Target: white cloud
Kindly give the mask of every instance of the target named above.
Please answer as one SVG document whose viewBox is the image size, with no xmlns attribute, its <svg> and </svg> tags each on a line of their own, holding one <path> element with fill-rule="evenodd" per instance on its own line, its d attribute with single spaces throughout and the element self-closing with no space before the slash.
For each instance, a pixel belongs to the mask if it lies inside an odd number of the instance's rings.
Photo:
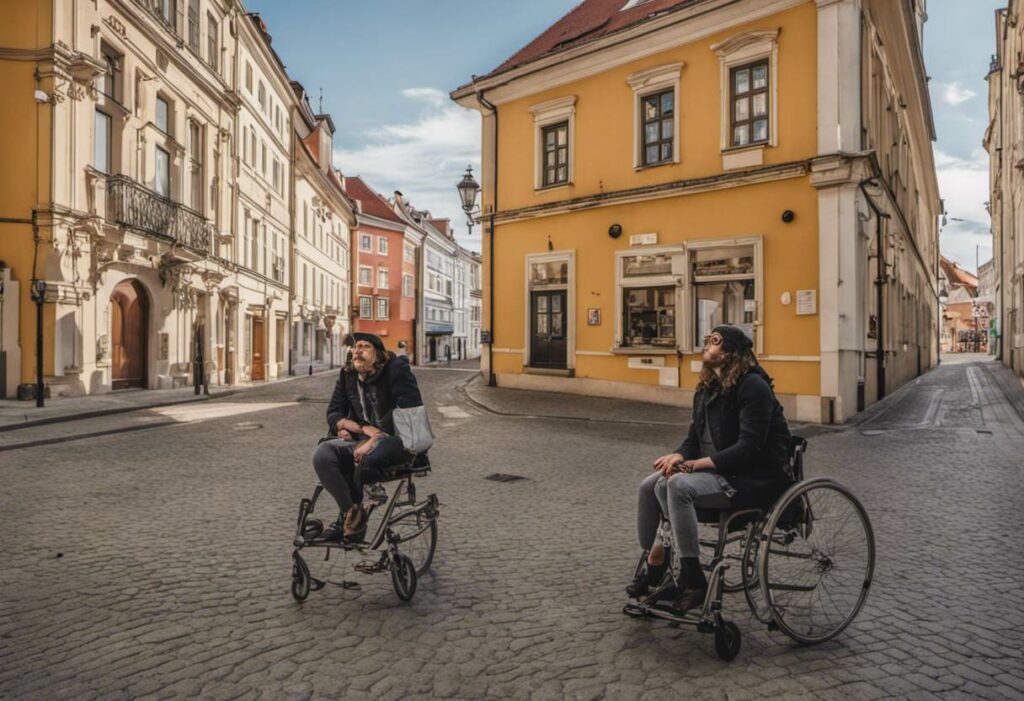
<svg viewBox="0 0 1024 701">
<path fill-rule="evenodd" d="M 945 102 L 952 106 L 957 106 L 975 97 L 977 93 L 954 80 L 953 82 L 940 84 L 942 97 Z"/>
<path fill-rule="evenodd" d="M 475 226 L 473 239 L 466 238 L 465 220 L 455 186 L 469 164 L 478 175 L 480 168 L 480 118 L 477 112 L 464 109 L 450 102 L 446 94 L 434 88 L 422 87 L 402 90 L 403 97 L 423 104 L 423 110 L 415 121 L 378 126 L 365 132 L 362 146 L 349 149 L 336 149 L 335 160 L 345 175 L 360 175 L 370 185 L 388 197 L 397 189 L 418 209 L 427 209 L 436 218 L 450 218 L 461 243 L 474 250 L 480 251 L 480 228 Z"/>
<path fill-rule="evenodd" d="M 947 225 L 941 232 L 941 248 L 944 255 L 971 270 L 975 269 L 976 252 L 981 262 L 991 257 L 991 221 L 985 206 L 990 197 L 989 184 L 989 161 L 987 152 L 979 148 L 973 151 L 969 158 L 960 158 L 937 149 L 934 154 L 941 197 L 944 201 L 947 214 Z M 976 246 L 982 246 L 977 252 Z"/>
</svg>

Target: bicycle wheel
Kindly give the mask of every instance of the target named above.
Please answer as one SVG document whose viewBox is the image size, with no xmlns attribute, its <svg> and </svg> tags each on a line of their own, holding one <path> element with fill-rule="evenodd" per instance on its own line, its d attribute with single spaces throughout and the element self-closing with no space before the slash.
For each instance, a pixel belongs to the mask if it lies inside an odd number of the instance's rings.
<svg viewBox="0 0 1024 701">
<path fill-rule="evenodd" d="M 863 606 L 872 581 L 875 556 L 873 531 L 865 509 L 848 489 L 828 478 L 819 478 L 800 483 L 790 488 L 777 503 L 762 533 L 758 556 L 758 569 L 762 594 L 778 628 L 797 642 L 811 644 L 829 640 L 847 627 Z"/>
<path fill-rule="evenodd" d="M 399 538 L 398 546 L 402 554 L 407 555 L 413 563 L 417 575 L 422 575 L 429 570 L 435 553 L 438 529 L 436 516 L 428 516 L 423 509 L 417 509 L 404 512 L 392 517 L 389 523 L 389 527 Z"/>
</svg>

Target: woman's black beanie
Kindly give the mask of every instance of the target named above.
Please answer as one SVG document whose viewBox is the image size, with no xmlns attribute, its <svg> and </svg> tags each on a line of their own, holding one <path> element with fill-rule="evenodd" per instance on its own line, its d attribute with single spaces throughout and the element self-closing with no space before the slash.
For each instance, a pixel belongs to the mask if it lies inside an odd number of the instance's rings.
<svg viewBox="0 0 1024 701">
<path fill-rule="evenodd" d="M 720 334 L 723 339 L 723 349 L 727 352 L 735 353 L 741 350 L 751 349 L 753 345 L 752 341 L 740 327 L 731 325 L 719 325 L 713 328 L 712 332 Z"/>
</svg>

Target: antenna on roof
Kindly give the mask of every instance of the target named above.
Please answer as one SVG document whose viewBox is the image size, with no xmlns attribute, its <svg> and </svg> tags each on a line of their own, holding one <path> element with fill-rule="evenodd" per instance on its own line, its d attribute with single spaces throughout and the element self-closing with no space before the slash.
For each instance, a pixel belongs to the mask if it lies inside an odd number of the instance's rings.
<svg viewBox="0 0 1024 701">
<path fill-rule="evenodd" d="M 319 89 L 319 100 L 318 113 L 323 114 L 323 91 L 322 86 Z"/>
</svg>

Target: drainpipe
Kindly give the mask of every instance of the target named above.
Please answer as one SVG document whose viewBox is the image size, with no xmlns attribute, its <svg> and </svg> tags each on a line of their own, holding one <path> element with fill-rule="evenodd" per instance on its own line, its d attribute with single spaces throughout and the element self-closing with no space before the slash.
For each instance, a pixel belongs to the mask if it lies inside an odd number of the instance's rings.
<svg viewBox="0 0 1024 701">
<path fill-rule="evenodd" d="M 496 308 L 494 294 L 494 253 L 495 219 L 498 203 L 498 148 L 499 128 L 498 113 L 496 107 L 484 97 L 484 90 L 477 92 L 477 101 L 492 113 L 494 120 L 494 131 L 492 177 L 493 196 L 489 224 L 489 295 L 490 301 L 488 359 L 488 385 L 492 387 L 496 386 L 496 377 L 493 365 L 494 325 L 494 314 Z"/>
<path fill-rule="evenodd" d="M 877 312 L 876 335 L 877 342 L 876 363 L 877 401 L 885 397 L 886 377 L 886 354 L 884 346 L 884 324 L 885 320 L 884 299 L 884 287 L 887 281 L 885 266 L 885 257 L 883 245 L 882 219 L 888 219 L 892 216 L 884 212 L 874 203 L 867 191 L 865 185 L 874 182 L 874 178 L 870 178 L 857 184 L 876 217 L 876 258 L 877 270 L 875 283 L 876 287 L 876 306 Z"/>
</svg>

